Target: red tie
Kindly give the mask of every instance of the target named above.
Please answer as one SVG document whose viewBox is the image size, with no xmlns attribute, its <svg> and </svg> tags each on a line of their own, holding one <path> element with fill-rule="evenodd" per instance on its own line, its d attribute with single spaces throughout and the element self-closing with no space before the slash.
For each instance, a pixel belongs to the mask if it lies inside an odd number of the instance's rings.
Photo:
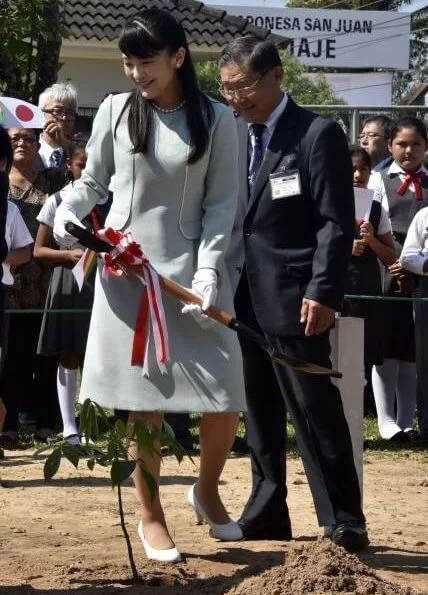
<svg viewBox="0 0 428 595">
<path fill-rule="evenodd" d="M 399 195 L 403 196 L 409 187 L 413 181 L 415 192 L 415 200 L 422 200 L 423 196 L 422 191 L 422 186 L 421 182 L 428 177 L 422 170 L 418 172 L 406 172 L 405 175 L 404 180 L 396 191 Z"/>
</svg>

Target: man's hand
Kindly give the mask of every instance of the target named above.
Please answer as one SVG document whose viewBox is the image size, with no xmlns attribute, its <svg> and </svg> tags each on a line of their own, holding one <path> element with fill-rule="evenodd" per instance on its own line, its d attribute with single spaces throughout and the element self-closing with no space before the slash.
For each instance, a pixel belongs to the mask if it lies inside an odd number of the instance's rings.
<svg viewBox="0 0 428 595">
<path fill-rule="evenodd" d="M 355 256 L 360 256 L 364 253 L 366 246 L 364 241 L 362 240 L 354 240 L 353 242 L 353 246 L 352 255 Z"/>
<path fill-rule="evenodd" d="M 303 298 L 300 316 L 300 322 L 306 325 L 305 328 L 305 336 L 317 335 L 322 333 L 333 325 L 335 317 L 335 310 L 314 300 Z"/>
<path fill-rule="evenodd" d="M 59 123 L 54 120 L 49 120 L 44 126 L 43 131 L 44 137 L 48 137 L 51 141 L 52 146 L 66 148 L 70 142 L 65 137 L 63 129 Z"/>
</svg>

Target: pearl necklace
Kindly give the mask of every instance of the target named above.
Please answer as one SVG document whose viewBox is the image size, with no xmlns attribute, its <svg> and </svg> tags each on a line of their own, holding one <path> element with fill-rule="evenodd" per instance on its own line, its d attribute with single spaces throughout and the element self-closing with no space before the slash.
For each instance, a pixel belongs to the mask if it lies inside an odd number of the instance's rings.
<svg viewBox="0 0 428 595">
<path fill-rule="evenodd" d="M 161 107 L 157 105 L 154 101 L 151 101 L 151 106 L 152 104 L 153 108 L 162 113 L 169 114 L 169 113 L 173 113 L 182 109 L 186 102 L 186 100 L 182 100 L 181 102 L 174 107 L 170 109 L 161 108 Z"/>
</svg>

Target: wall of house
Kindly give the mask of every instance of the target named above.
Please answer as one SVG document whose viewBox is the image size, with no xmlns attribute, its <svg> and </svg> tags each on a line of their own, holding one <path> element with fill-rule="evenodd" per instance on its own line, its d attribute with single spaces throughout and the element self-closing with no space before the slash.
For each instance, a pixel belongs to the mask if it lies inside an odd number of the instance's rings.
<svg viewBox="0 0 428 595">
<path fill-rule="evenodd" d="M 119 52 L 117 60 L 111 60 L 76 58 L 62 58 L 63 65 L 59 72 L 58 81 L 61 82 L 69 80 L 77 87 L 79 94 L 79 108 L 92 107 L 98 107 L 102 101 L 106 94 L 113 92 L 126 91 L 132 88 L 128 81 L 123 73 Z"/>
</svg>

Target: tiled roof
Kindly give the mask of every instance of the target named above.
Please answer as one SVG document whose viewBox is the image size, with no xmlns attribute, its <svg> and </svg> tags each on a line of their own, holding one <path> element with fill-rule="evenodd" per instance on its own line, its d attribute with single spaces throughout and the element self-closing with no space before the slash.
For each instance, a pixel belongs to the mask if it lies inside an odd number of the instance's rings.
<svg viewBox="0 0 428 595">
<path fill-rule="evenodd" d="M 222 47 L 238 36 L 252 34 L 264 39 L 268 37 L 276 43 L 287 46 L 287 39 L 270 34 L 268 30 L 250 25 L 246 19 L 229 15 L 223 10 L 208 7 L 195 0 L 64 0 L 64 24 L 69 36 L 77 39 L 113 41 L 117 38 L 126 20 L 139 11 L 154 6 L 168 10 L 182 25 L 186 32 L 189 43 L 196 46 L 201 45 Z"/>
<path fill-rule="evenodd" d="M 408 104 L 410 105 L 423 94 L 427 94 L 428 90 L 428 83 L 416 83 L 406 94 L 402 96 L 401 103 L 405 105 Z"/>
</svg>

